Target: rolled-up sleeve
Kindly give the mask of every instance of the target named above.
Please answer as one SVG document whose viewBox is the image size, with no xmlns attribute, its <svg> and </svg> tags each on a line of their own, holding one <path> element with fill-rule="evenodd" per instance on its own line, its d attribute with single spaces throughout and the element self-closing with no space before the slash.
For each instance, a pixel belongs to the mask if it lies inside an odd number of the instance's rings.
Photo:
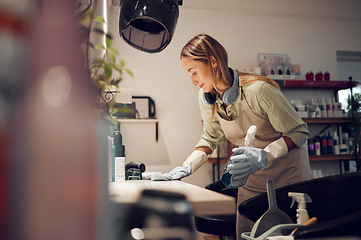
<svg viewBox="0 0 361 240">
<path fill-rule="evenodd" d="M 199 104 L 200 108 L 201 116 L 203 123 L 203 127 L 204 133 L 201 137 L 199 141 L 196 145 L 196 147 L 201 147 L 205 146 L 210 148 L 212 151 L 216 148 L 217 144 L 224 136 L 224 134 L 220 124 L 216 115 L 212 119 L 212 107 L 205 103 L 203 99 L 204 90 L 200 89 L 198 97 Z"/>
</svg>

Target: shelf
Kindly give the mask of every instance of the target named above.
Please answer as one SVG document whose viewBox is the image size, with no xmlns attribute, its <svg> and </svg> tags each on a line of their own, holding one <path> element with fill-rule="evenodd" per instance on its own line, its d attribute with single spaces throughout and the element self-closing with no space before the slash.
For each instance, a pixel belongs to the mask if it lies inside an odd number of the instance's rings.
<svg viewBox="0 0 361 240">
<path fill-rule="evenodd" d="M 355 155 L 353 154 L 346 154 L 344 155 L 324 155 L 314 156 L 316 155 L 309 156 L 309 161 L 340 161 L 351 160 L 355 160 Z"/>
<path fill-rule="evenodd" d="M 296 80 L 291 80 L 285 79 L 287 80 L 275 80 L 279 85 L 282 89 L 322 89 L 339 90 L 346 89 L 350 88 L 350 83 L 348 80 L 342 81 L 330 80 L 332 81 L 316 81 Z M 356 81 L 352 81 L 352 87 L 353 87 L 357 86 L 358 82 Z"/>
<path fill-rule="evenodd" d="M 116 119 L 121 123 L 158 123 L 158 119 Z"/>
<path fill-rule="evenodd" d="M 121 119 L 117 118 L 118 122 L 123 123 L 138 123 L 136 124 L 143 123 L 154 123 L 155 125 L 155 137 L 157 143 L 158 141 L 159 135 L 158 130 L 159 120 L 157 119 L 148 118 L 140 119 Z"/>
<path fill-rule="evenodd" d="M 308 124 L 340 124 L 353 123 L 352 118 L 346 117 L 341 117 L 337 118 L 302 118 L 302 120 Z"/>
</svg>

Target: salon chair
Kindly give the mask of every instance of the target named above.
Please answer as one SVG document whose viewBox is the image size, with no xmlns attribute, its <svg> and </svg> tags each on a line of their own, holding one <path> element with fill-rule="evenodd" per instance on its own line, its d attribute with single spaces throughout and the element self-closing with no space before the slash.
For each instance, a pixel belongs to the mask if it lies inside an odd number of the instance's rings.
<svg viewBox="0 0 361 240">
<path fill-rule="evenodd" d="M 313 225 L 301 227 L 294 233 L 294 237 L 303 239 L 307 238 L 345 236 L 361 236 L 361 173 L 349 173 L 347 174 L 335 175 L 306 181 L 275 189 L 278 208 L 284 211 L 296 224 L 296 216 L 297 202 L 291 209 L 292 198 L 288 197 L 288 192 L 298 192 L 308 194 L 313 201 L 306 206 L 310 218 L 315 217 L 319 220 Z M 252 221 L 256 221 L 268 210 L 268 201 L 267 194 L 264 193 L 243 202 L 238 206 L 239 213 L 244 215 Z"/>
<path fill-rule="evenodd" d="M 214 235 L 218 235 L 220 239 L 235 239 L 236 233 L 236 212 L 235 214 L 223 215 L 199 216 L 194 216 L 195 224 L 196 229 L 200 232 Z M 233 188 L 226 188 L 221 181 L 217 181 L 206 186 L 205 188 L 209 190 L 213 191 L 230 196 L 235 198 L 235 203 L 236 205 L 237 191 L 239 189 Z"/>
</svg>

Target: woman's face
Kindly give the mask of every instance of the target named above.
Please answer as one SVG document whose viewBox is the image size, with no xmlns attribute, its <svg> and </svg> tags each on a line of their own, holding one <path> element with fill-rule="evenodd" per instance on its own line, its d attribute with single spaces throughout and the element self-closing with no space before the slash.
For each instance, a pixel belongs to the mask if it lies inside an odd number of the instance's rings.
<svg viewBox="0 0 361 240">
<path fill-rule="evenodd" d="M 209 92 L 214 88 L 213 85 L 212 71 L 209 65 L 209 64 L 204 63 L 201 61 L 197 61 L 192 59 L 188 57 L 182 57 L 181 62 L 182 60 L 182 65 L 184 69 L 191 77 L 192 82 L 194 86 L 198 85 L 201 88 L 207 93 Z"/>
</svg>

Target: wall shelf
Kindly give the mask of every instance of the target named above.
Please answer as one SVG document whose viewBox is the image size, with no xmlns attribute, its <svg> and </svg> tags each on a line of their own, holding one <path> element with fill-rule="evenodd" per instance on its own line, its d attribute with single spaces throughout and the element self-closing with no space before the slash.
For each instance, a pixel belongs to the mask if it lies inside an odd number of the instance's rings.
<svg viewBox="0 0 361 240">
<path fill-rule="evenodd" d="M 325 81 L 317 81 L 297 80 L 289 80 L 285 79 L 287 80 L 275 80 L 279 85 L 282 89 L 313 89 L 334 90 L 336 91 L 344 89 L 348 89 L 348 88 L 357 86 L 358 82 L 356 81 L 351 81 L 351 84 L 349 80 L 341 81 L 337 80 Z"/>
<path fill-rule="evenodd" d="M 157 119 L 116 119 L 121 123 L 157 123 L 160 121 Z"/>
<path fill-rule="evenodd" d="M 346 117 L 338 117 L 336 118 L 302 118 L 302 120 L 308 124 L 342 124 L 351 123 L 353 122 L 352 118 Z"/>
<path fill-rule="evenodd" d="M 117 121 L 119 121 L 121 123 L 143 123 L 141 124 L 148 123 L 154 123 L 155 125 L 155 136 L 156 142 L 158 142 L 159 136 L 158 130 L 159 126 L 159 121 L 160 120 L 151 118 L 137 119 L 119 119 L 118 117 Z"/>
<path fill-rule="evenodd" d="M 314 156 L 316 155 L 309 156 L 309 161 L 342 161 L 355 160 L 355 154 L 345 154 L 343 155 L 324 155 Z"/>
</svg>

